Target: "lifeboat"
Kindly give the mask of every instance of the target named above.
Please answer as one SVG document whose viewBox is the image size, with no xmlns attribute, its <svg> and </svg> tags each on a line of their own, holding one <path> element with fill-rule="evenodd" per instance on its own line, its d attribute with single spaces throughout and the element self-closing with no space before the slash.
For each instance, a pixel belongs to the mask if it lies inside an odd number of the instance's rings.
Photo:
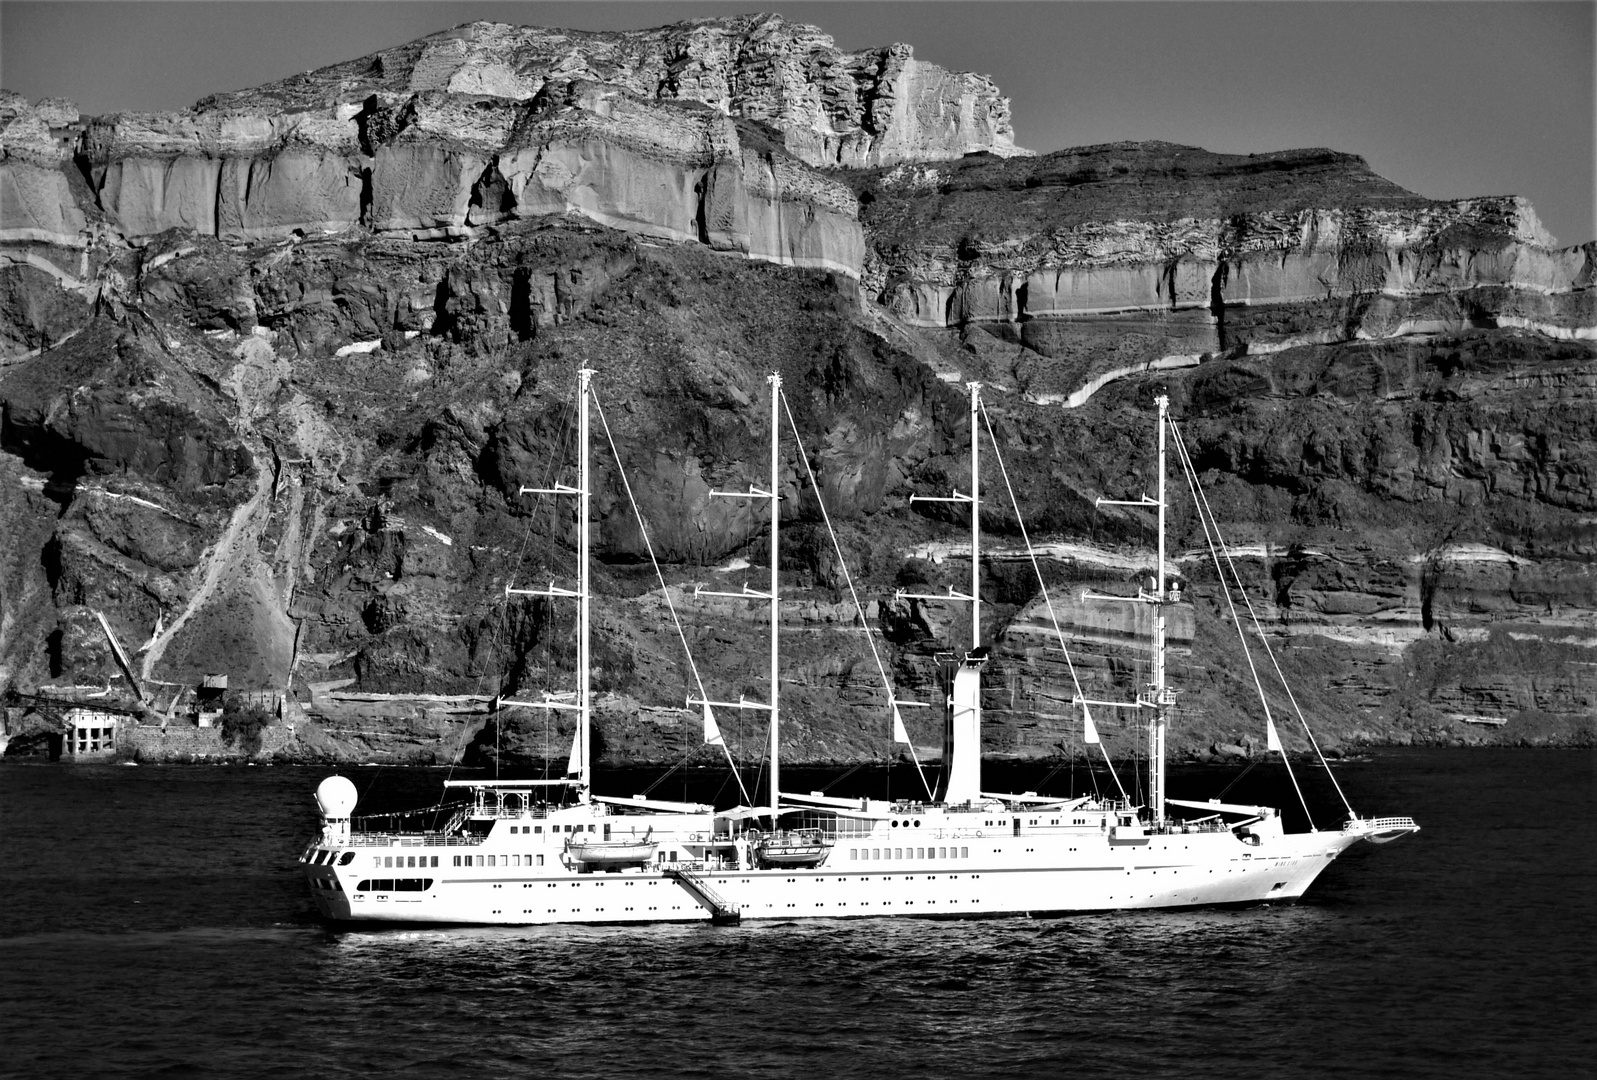
<svg viewBox="0 0 1597 1080">
<path fill-rule="evenodd" d="M 824 861 L 832 845 L 821 839 L 818 833 L 794 832 L 774 835 L 761 840 L 755 848 L 755 857 L 762 865 L 779 868 L 810 867 L 816 866 Z"/>
<path fill-rule="evenodd" d="M 658 845 L 654 841 L 640 840 L 619 841 L 577 841 L 568 843 L 566 850 L 571 859 L 590 866 L 609 867 L 641 865 L 651 860 Z"/>
</svg>

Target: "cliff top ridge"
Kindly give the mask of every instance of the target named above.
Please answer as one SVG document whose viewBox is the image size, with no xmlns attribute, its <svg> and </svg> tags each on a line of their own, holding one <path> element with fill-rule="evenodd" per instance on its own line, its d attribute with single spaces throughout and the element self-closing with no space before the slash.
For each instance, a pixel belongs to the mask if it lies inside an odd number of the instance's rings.
<svg viewBox="0 0 1597 1080">
<path fill-rule="evenodd" d="M 914 58 L 912 47 L 903 43 L 845 53 L 821 29 L 768 13 L 698 19 L 642 30 L 584 31 L 474 21 L 393 47 L 257 87 L 207 96 L 193 106 L 193 113 L 330 114 L 342 117 L 373 96 L 388 104 L 422 92 L 435 91 L 530 101 L 548 88 L 589 81 L 614 86 L 643 100 L 708 106 L 730 116 L 766 122 L 784 132 L 789 150 L 813 165 L 863 167 L 919 160 L 945 160 L 980 151 L 1006 157 L 1030 153 L 1015 146 L 1008 101 L 988 76 L 952 71 Z"/>
</svg>

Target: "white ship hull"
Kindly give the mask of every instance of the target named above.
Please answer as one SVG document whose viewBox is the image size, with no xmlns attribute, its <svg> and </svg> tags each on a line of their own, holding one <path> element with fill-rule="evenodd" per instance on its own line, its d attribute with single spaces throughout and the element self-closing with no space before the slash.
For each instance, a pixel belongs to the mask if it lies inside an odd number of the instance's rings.
<svg viewBox="0 0 1597 1080">
<path fill-rule="evenodd" d="M 862 860 L 849 852 L 879 851 L 892 839 L 873 836 L 839 840 L 825 865 L 799 869 L 710 868 L 701 860 L 658 864 L 617 872 L 577 872 L 562 865 L 458 868 L 448 864 L 426 871 L 424 891 L 370 888 L 377 872 L 366 865 L 372 857 L 360 849 L 350 866 L 306 866 L 320 915 L 335 922 L 374 923 L 513 925 L 711 920 L 729 913 L 744 920 L 902 916 L 923 917 L 977 917 L 1280 902 L 1298 899 L 1333 859 L 1368 833 L 1365 829 L 1294 834 L 1264 832 L 1256 846 L 1228 831 L 1158 833 L 1135 840 L 1116 840 L 1097 828 L 1077 832 L 1003 837 L 914 837 L 923 842 L 944 839 L 934 850 L 960 849 L 965 856 Z M 707 885 L 713 899 L 707 899 L 697 883 Z"/>
</svg>

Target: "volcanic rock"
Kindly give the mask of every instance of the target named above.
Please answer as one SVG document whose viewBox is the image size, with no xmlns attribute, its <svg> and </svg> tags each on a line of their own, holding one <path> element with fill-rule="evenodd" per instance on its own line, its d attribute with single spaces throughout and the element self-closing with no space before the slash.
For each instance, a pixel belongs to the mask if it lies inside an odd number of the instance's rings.
<svg viewBox="0 0 1597 1080">
<path fill-rule="evenodd" d="M 763 606 L 700 593 L 759 588 L 768 535 L 758 507 L 710 495 L 768 482 L 767 375 L 781 372 L 794 429 L 782 434 L 783 742 L 795 762 L 891 758 L 889 700 L 859 628 L 869 624 L 900 698 L 941 701 L 942 656 L 970 633 L 963 604 L 901 597 L 969 586 L 968 511 L 909 499 L 968 487 L 968 381 L 979 381 L 1002 463 L 983 445 L 987 751 L 1027 760 L 1082 752 L 1077 695 L 1131 703 L 1151 678 L 1145 609 L 1083 600 L 1083 591 L 1134 593 L 1155 565 L 1150 513 L 1096 503 L 1155 491 L 1150 398 L 1163 392 L 1235 562 L 1215 568 L 1186 483 L 1171 463 L 1171 561 L 1185 598 L 1166 612 L 1177 698 L 1171 744 L 1200 758 L 1259 753 L 1265 714 L 1249 670 L 1267 640 L 1294 693 L 1266 679 L 1265 701 L 1289 749 L 1306 749 L 1299 707 L 1332 747 L 1385 742 L 1590 742 L 1596 704 L 1597 246 L 1558 247 L 1523 198 L 1428 201 L 1332 150 L 1229 156 L 1165 143 L 1113 144 L 1024 157 L 992 84 L 916 61 L 905 46 L 843 54 L 817 29 L 755 15 L 613 35 L 475 24 L 175 113 L 80 118 L 69 104 L 0 97 L 0 569 L 0 684 L 129 687 L 94 613 L 107 617 L 157 715 L 182 716 L 185 687 L 216 671 L 276 701 L 299 734 L 270 741 L 274 754 L 445 762 L 488 752 L 560 759 L 570 732 L 527 710 L 486 714 L 493 696 L 569 687 L 574 654 L 569 605 L 507 597 L 506 588 L 571 583 L 576 532 L 570 504 L 522 492 L 574 481 L 574 373 L 595 368 L 595 678 L 604 751 L 613 760 L 676 760 L 698 742 L 689 695 L 764 700 Z M 1106 707 L 1094 715 L 1112 755 L 1138 753 L 1140 714 Z M 729 744 L 757 759 L 764 729 L 725 722 Z M 905 717 L 919 746 L 940 741 L 933 709 Z M 1244 639 L 1227 623 L 1232 602 L 1253 627 Z"/>
</svg>

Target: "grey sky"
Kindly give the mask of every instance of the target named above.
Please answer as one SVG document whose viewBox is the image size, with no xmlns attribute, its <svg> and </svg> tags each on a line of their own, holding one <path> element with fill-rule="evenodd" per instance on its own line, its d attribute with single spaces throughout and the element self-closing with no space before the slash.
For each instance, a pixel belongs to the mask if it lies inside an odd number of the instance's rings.
<svg viewBox="0 0 1597 1080">
<path fill-rule="evenodd" d="M 640 27 L 764 8 L 823 28 L 845 49 L 908 41 L 923 60 L 991 75 L 1012 101 L 1018 142 L 1037 151 L 1122 139 L 1164 139 L 1233 153 L 1320 145 L 1363 155 L 1377 172 L 1428 197 L 1525 194 L 1560 242 L 1577 244 L 1594 238 L 1594 3 L 1440 2 L 936 3 L 536 3 L 418 2 L 314 3 L 34 3 L 0 0 L 0 85 L 31 97 L 72 97 L 86 113 L 183 108 L 210 92 L 246 87 L 366 53 L 473 19 L 590 29 Z"/>
</svg>

